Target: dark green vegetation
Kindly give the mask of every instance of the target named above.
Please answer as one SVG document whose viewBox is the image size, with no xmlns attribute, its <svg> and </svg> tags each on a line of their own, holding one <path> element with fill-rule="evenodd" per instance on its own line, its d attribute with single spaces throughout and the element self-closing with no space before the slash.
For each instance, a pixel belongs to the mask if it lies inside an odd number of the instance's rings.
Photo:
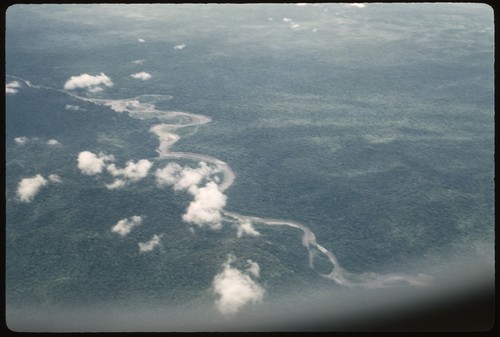
<svg viewBox="0 0 500 337">
<path fill-rule="evenodd" d="M 455 268 L 447 260 L 490 264 L 493 260 L 494 215 L 493 24 L 491 9 L 483 5 L 368 4 L 364 9 L 337 4 L 305 7 L 268 5 L 252 6 L 14 6 L 7 11 L 6 73 L 60 90 L 71 75 L 106 73 L 115 84 L 95 96 L 105 98 L 129 98 L 144 94 L 173 95 L 160 108 L 210 115 L 214 122 L 196 129 L 183 129 L 174 150 L 205 154 L 224 160 L 236 173 L 236 181 L 227 192 L 227 210 L 247 215 L 301 221 L 315 233 L 319 243 L 336 254 L 341 265 L 351 273 L 425 272 Z M 262 236 L 237 238 L 234 224 L 226 223 L 221 231 L 202 229 L 191 233 L 181 217 L 192 197 L 186 193 L 155 187 L 153 175 L 122 190 L 107 191 L 102 179 L 82 175 L 76 166 L 78 153 L 85 150 L 114 154 L 118 164 L 156 156 L 157 138 L 147 130 L 155 121 L 140 121 L 53 90 L 29 88 L 22 83 L 19 93 L 6 96 L 6 299 L 8 308 L 34 305 L 49 308 L 67 304 L 124 303 L 182 305 L 186 303 L 212 305 L 211 283 L 229 253 L 235 253 L 241 270 L 247 258 L 259 263 L 268 301 L 293 292 L 297 298 L 306 299 L 309 289 L 335 289 L 335 284 L 318 276 L 330 270 L 322 257 L 315 261 L 316 271 L 309 268 L 307 250 L 301 245 L 301 232 L 290 227 L 254 225 Z M 15 192 L 20 178 L 57 173 L 64 182 L 43 187 L 31 203 L 16 202 Z M 123 239 L 109 230 L 119 220 L 134 215 L 142 215 L 145 222 Z M 136 244 L 164 232 L 161 248 L 142 255 Z M 131 80 L 130 73 L 148 71 L 153 77 L 147 81 Z M 17 146 L 14 137 L 39 138 Z M 290 18 L 301 27 L 294 29 L 281 18 Z M 48 139 L 58 139 L 60 146 L 46 145 Z M 79 111 L 64 109 L 67 104 L 80 106 Z M 181 51 L 172 48 L 179 44 L 187 44 Z"/>
</svg>

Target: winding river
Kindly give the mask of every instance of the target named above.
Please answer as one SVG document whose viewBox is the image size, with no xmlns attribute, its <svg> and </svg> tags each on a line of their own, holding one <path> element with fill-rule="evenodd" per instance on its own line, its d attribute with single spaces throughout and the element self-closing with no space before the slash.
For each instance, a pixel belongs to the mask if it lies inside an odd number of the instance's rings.
<svg viewBox="0 0 500 337">
<path fill-rule="evenodd" d="M 134 118 L 144 120 L 153 118 L 161 122 L 150 127 L 150 131 L 158 137 L 159 145 L 156 150 L 159 158 L 186 159 L 196 161 L 205 161 L 217 167 L 223 174 L 223 179 L 218 185 L 221 192 L 227 190 L 233 183 L 236 176 L 228 164 L 214 157 L 202 154 L 186 152 L 175 152 L 170 150 L 173 144 L 180 140 L 180 136 L 175 131 L 188 127 L 197 127 L 211 122 L 211 118 L 207 116 L 185 112 L 160 110 L 156 108 L 155 102 L 159 100 L 168 100 L 171 96 L 161 95 L 142 95 L 129 99 L 98 99 L 78 96 L 68 91 L 42 86 L 37 86 L 26 80 L 15 76 L 6 76 L 22 81 L 31 88 L 41 88 L 61 92 L 79 100 L 93 103 L 97 105 L 106 106 L 119 113 L 127 113 Z M 413 275 L 394 273 L 384 275 L 372 273 L 358 274 L 354 275 L 348 272 L 341 267 L 335 255 L 330 251 L 318 243 L 315 235 L 310 228 L 301 223 L 285 220 L 242 215 L 228 210 L 221 211 L 227 221 L 241 222 L 246 221 L 272 226 L 286 226 L 299 229 L 303 232 L 302 243 L 309 253 L 309 267 L 314 269 L 315 249 L 326 256 L 332 267 L 331 272 L 322 276 L 333 281 L 337 284 L 350 287 L 357 286 L 368 288 L 378 288 L 394 286 L 427 286 L 432 280 L 431 276 L 424 274 Z"/>
</svg>

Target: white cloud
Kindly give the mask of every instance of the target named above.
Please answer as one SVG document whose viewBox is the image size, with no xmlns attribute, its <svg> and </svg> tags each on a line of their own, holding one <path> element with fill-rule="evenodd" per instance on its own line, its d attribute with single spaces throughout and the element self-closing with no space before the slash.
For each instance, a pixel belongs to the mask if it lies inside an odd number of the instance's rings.
<svg viewBox="0 0 500 337">
<path fill-rule="evenodd" d="M 363 8 L 367 6 L 366 5 L 362 3 L 352 3 L 348 5 L 350 6 L 359 8 Z"/>
<path fill-rule="evenodd" d="M 162 169 L 156 170 L 155 174 L 157 183 L 159 187 L 167 185 L 173 186 L 174 190 L 186 190 L 194 196 L 194 200 L 189 205 L 185 213 L 182 218 L 186 222 L 195 224 L 201 227 L 207 225 L 213 229 L 220 229 L 222 226 L 221 221 L 222 217 L 220 212 L 226 204 L 227 196 L 220 191 L 218 184 L 211 179 L 211 175 L 220 171 L 219 168 L 210 167 L 207 163 L 202 161 L 197 168 L 183 167 L 176 163 L 169 163 Z M 203 181 L 208 181 L 204 187 L 199 188 L 198 185 Z"/>
<path fill-rule="evenodd" d="M 20 88 L 20 83 L 17 81 L 12 81 L 8 83 L 6 83 L 6 90 L 5 88 L 6 94 L 15 94 L 18 92 L 18 88 Z"/>
<path fill-rule="evenodd" d="M 109 184 L 105 184 L 106 188 L 110 190 L 122 188 L 126 186 L 127 182 L 124 180 L 119 179 L 115 179 L 115 180 L 113 183 Z"/>
<path fill-rule="evenodd" d="M 205 187 L 199 188 L 193 184 L 189 190 L 191 194 L 193 194 L 195 198 L 189 205 L 185 213 L 182 217 L 183 220 L 189 223 L 193 223 L 199 226 L 207 225 L 213 229 L 219 229 L 222 227 L 221 220 L 221 214 L 220 212 L 226 204 L 227 196 L 220 191 L 218 186 L 215 182 L 209 181 Z"/>
<path fill-rule="evenodd" d="M 57 183 L 61 183 L 62 181 L 61 177 L 59 175 L 55 174 L 50 174 L 48 177 L 50 181 L 50 182 Z"/>
<path fill-rule="evenodd" d="M 253 261 L 249 259 L 247 262 L 249 266 L 246 271 L 254 276 L 254 277 L 259 278 L 260 276 L 260 265 L 259 267 L 258 263 L 254 262 Z"/>
<path fill-rule="evenodd" d="M 237 230 L 237 237 L 239 238 L 243 236 L 244 235 L 255 236 L 259 236 L 260 234 L 252 225 L 250 221 L 249 220 L 245 220 L 245 221 L 240 222 L 238 227 Z"/>
<path fill-rule="evenodd" d="M 149 170 L 153 164 L 148 159 L 142 159 L 136 162 L 130 161 L 129 160 L 124 168 L 117 168 L 115 164 L 111 164 L 107 166 L 107 170 L 114 176 L 120 176 L 129 180 L 136 181 L 140 180 L 147 176 Z"/>
<path fill-rule="evenodd" d="M 135 79 L 139 79 L 145 81 L 145 80 L 149 80 L 152 76 L 152 75 L 146 72 L 139 72 L 137 73 L 131 74 L 130 76 Z"/>
<path fill-rule="evenodd" d="M 189 190 L 192 186 L 196 186 L 205 179 L 209 179 L 212 174 L 219 172 L 219 169 L 208 166 L 207 163 L 202 161 L 197 168 L 183 167 L 176 163 L 170 163 L 162 169 L 158 169 L 155 173 L 157 183 L 159 187 L 167 185 L 173 185 L 175 190 Z"/>
<path fill-rule="evenodd" d="M 273 21 L 273 19 L 274 18 L 270 17 L 269 16 L 268 21 Z"/>
<path fill-rule="evenodd" d="M 245 305 L 252 302 L 254 303 L 262 301 L 265 292 L 264 288 L 254 281 L 249 275 L 231 267 L 231 264 L 234 260 L 234 256 L 230 255 L 223 267 L 223 271 L 216 275 L 213 281 L 213 290 L 217 298 L 215 302 L 217 308 L 223 315 L 230 316 L 235 314 Z M 252 262 L 250 274 L 257 277 L 255 273 L 257 271 L 258 276 L 258 264 Z"/>
<path fill-rule="evenodd" d="M 55 139 L 51 139 L 47 141 L 47 144 L 50 145 L 60 145 L 60 142 Z"/>
<path fill-rule="evenodd" d="M 78 111 L 82 109 L 78 106 L 76 105 L 73 105 L 67 104 L 65 107 L 66 110 L 69 110 Z"/>
<path fill-rule="evenodd" d="M 141 159 L 136 163 L 132 161 L 127 162 L 125 168 L 117 168 L 115 164 L 111 164 L 107 166 L 107 171 L 116 177 L 120 177 L 123 179 L 116 179 L 112 184 L 106 184 L 106 187 L 111 190 L 121 188 L 125 186 L 130 182 L 138 181 L 142 179 L 147 176 L 149 170 L 153 164 L 149 160 Z"/>
<path fill-rule="evenodd" d="M 316 32 L 319 30 L 316 28 L 315 28 L 311 31 Z"/>
<path fill-rule="evenodd" d="M 174 186 L 174 189 L 180 190 L 185 189 L 189 189 L 192 185 L 197 185 L 204 179 L 208 179 L 211 174 L 218 172 L 218 169 L 212 168 L 208 166 L 205 162 L 200 162 L 199 167 L 195 169 L 188 167 L 184 168 L 181 173 L 179 179 Z"/>
<path fill-rule="evenodd" d="M 285 23 L 289 23 L 291 28 L 295 29 L 300 27 L 300 25 L 296 23 L 295 24 L 291 18 L 284 18 L 282 19 Z"/>
<path fill-rule="evenodd" d="M 24 136 L 20 136 L 22 137 L 18 137 L 14 138 L 14 140 L 18 145 L 22 145 L 26 144 L 29 139 L 26 137 Z"/>
<path fill-rule="evenodd" d="M 146 41 L 144 40 L 145 39 L 139 38 L 136 40 L 140 43 L 144 43 Z"/>
<path fill-rule="evenodd" d="M 72 76 L 68 79 L 64 85 L 64 90 L 85 89 L 89 91 L 93 93 L 98 92 L 103 90 L 105 86 L 109 87 L 113 86 L 113 82 L 111 80 L 108 76 L 101 72 L 100 75 L 96 75 L 82 74 L 78 76 Z"/>
<path fill-rule="evenodd" d="M 153 235 L 152 239 L 146 242 L 142 243 L 138 243 L 140 252 L 148 252 L 152 251 L 155 247 L 160 246 L 160 240 L 163 235 L 155 235 L 157 234 Z"/>
<path fill-rule="evenodd" d="M 29 138 L 25 136 L 20 136 L 22 137 L 15 137 L 14 140 L 15 141 L 17 145 L 24 145 L 29 141 L 37 141 L 40 139 L 36 137 Z M 51 145 L 58 145 L 62 144 L 58 141 L 54 139 L 51 139 L 47 141 L 46 144 Z"/>
<path fill-rule="evenodd" d="M 159 187 L 162 187 L 168 185 L 174 185 L 179 179 L 180 181 L 180 173 L 183 169 L 179 164 L 175 163 L 170 163 L 167 165 L 162 169 L 157 169 L 155 173 L 156 180 Z"/>
<path fill-rule="evenodd" d="M 111 155 L 106 155 L 102 153 L 97 155 L 89 151 L 83 151 L 79 153 L 77 161 L 78 161 L 78 167 L 83 174 L 90 175 L 95 175 L 101 173 L 105 165 L 105 161 L 114 161 L 114 157 Z"/>
<path fill-rule="evenodd" d="M 131 230 L 135 227 L 141 224 L 143 220 L 141 216 L 140 216 L 135 215 L 130 218 L 127 218 L 119 220 L 116 225 L 112 227 L 112 232 L 116 233 L 123 237 L 130 233 Z"/>
<path fill-rule="evenodd" d="M 174 49 L 177 50 L 181 50 L 185 48 L 186 46 L 185 44 L 182 44 L 174 46 Z"/>
<path fill-rule="evenodd" d="M 145 60 L 143 59 L 137 59 L 139 60 L 134 60 L 133 63 L 138 64 L 143 64 Z"/>
<path fill-rule="evenodd" d="M 35 176 L 30 178 L 24 178 L 19 182 L 17 190 L 17 195 L 21 202 L 31 202 L 39 191 L 41 187 L 47 185 L 48 181 L 44 177 L 39 174 Z"/>
</svg>

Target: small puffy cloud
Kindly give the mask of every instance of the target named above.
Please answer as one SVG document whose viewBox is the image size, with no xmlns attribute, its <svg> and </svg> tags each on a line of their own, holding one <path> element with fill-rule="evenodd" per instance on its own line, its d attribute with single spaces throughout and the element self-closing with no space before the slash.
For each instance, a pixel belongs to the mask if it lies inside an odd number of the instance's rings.
<svg viewBox="0 0 500 337">
<path fill-rule="evenodd" d="M 170 163 L 167 165 L 162 169 L 157 169 L 155 173 L 156 180 L 159 187 L 162 187 L 168 185 L 174 185 L 179 179 L 180 181 L 180 173 L 183 169 L 179 164 L 175 163 Z"/>
<path fill-rule="evenodd" d="M 50 182 L 57 183 L 61 183 L 62 181 L 61 177 L 59 175 L 55 174 L 51 174 L 48 176 L 48 180 L 49 178 Z"/>
<path fill-rule="evenodd" d="M 205 162 L 200 162 L 198 168 L 192 169 L 194 168 L 187 167 L 182 170 L 180 174 L 180 178 L 174 186 L 174 189 L 180 190 L 185 189 L 189 189 L 192 185 L 197 185 L 204 179 L 208 179 L 211 174 L 218 172 L 218 169 L 212 168 L 208 166 Z"/>
<path fill-rule="evenodd" d="M 55 139 L 51 139 L 47 141 L 47 144 L 50 145 L 60 145 L 60 142 Z"/>
<path fill-rule="evenodd" d="M 366 7 L 366 5 L 362 3 L 352 3 L 348 5 L 354 7 L 358 8 L 362 8 Z"/>
<path fill-rule="evenodd" d="M 125 164 L 127 165 L 123 168 L 117 168 L 115 164 L 111 164 L 107 166 L 107 171 L 115 177 L 120 177 L 110 184 L 106 184 L 106 187 L 111 190 L 121 188 L 125 186 L 130 182 L 138 181 L 146 177 L 150 169 L 153 164 L 148 160 L 142 159 L 137 162 L 129 161 Z"/>
<path fill-rule="evenodd" d="M 78 161 L 78 167 L 83 174 L 88 175 L 94 175 L 102 173 L 104 167 L 107 161 L 114 161 L 114 157 L 111 155 L 106 155 L 102 153 L 97 155 L 89 151 L 83 151 L 79 153 L 77 161 Z"/>
<path fill-rule="evenodd" d="M 95 93 L 103 90 L 105 86 L 109 87 L 113 86 L 113 82 L 111 80 L 108 76 L 101 72 L 99 75 L 95 75 L 83 74 L 76 76 L 72 76 L 68 79 L 64 85 L 65 90 L 85 89 L 90 92 Z"/>
<path fill-rule="evenodd" d="M 12 81 L 8 83 L 6 83 L 6 90 L 5 88 L 6 94 L 15 94 L 17 93 L 19 88 L 20 88 L 20 83 L 17 81 Z"/>
<path fill-rule="evenodd" d="M 300 27 L 300 25 L 296 23 L 295 24 L 291 18 L 284 18 L 282 19 L 285 23 L 289 23 L 289 24 L 292 29 L 296 29 Z"/>
<path fill-rule="evenodd" d="M 185 214 L 181 217 L 186 222 L 195 224 L 201 227 L 207 225 L 213 229 L 219 229 L 222 227 L 221 220 L 222 218 L 221 211 L 226 204 L 227 196 L 220 191 L 218 186 L 215 182 L 211 181 L 206 184 L 206 187 L 198 188 L 194 185 L 189 189 L 190 193 L 194 195 L 194 200 L 189 205 Z"/>
<path fill-rule="evenodd" d="M 146 242 L 142 243 L 138 243 L 140 252 L 142 253 L 144 252 L 148 252 L 152 251 L 155 247 L 160 246 L 160 240 L 162 236 L 163 235 L 155 235 L 157 234 L 153 235 L 152 239 Z"/>
<path fill-rule="evenodd" d="M 67 104 L 65 107 L 66 110 L 78 111 L 82 109 L 79 106 L 75 105 L 73 105 Z"/>
<path fill-rule="evenodd" d="M 161 187 L 167 185 L 173 186 L 174 190 L 186 190 L 194 196 L 194 200 L 189 205 L 185 213 L 182 218 L 186 222 L 195 224 L 201 227 L 207 225 L 213 229 L 219 229 L 222 227 L 221 222 L 222 217 L 220 212 L 226 204 L 227 196 L 221 192 L 217 183 L 211 179 L 211 175 L 220 171 L 219 168 L 210 167 L 207 163 L 202 161 L 197 168 L 183 167 L 176 163 L 170 163 L 163 168 L 156 170 L 155 175 L 158 186 Z M 204 187 L 200 188 L 197 186 L 203 181 L 208 181 Z"/>
<path fill-rule="evenodd" d="M 133 63 L 136 64 L 143 64 L 145 60 L 143 59 L 137 59 L 139 60 L 134 60 Z"/>
<path fill-rule="evenodd" d="M 315 28 L 311 31 L 316 32 L 319 30 L 316 28 Z"/>
<path fill-rule="evenodd" d="M 142 159 L 136 162 L 130 161 L 129 160 L 124 168 L 117 168 L 115 164 L 111 164 L 107 166 L 107 170 L 114 176 L 119 176 L 133 181 L 137 181 L 147 176 L 149 170 L 153 164 L 148 159 Z"/>
<path fill-rule="evenodd" d="M 139 79 L 145 81 L 145 80 L 149 80 L 152 76 L 152 75 L 146 72 L 139 72 L 137 73 L 131 74 L 130 76 L 135 79 Z"/>
<path fill-rule="evenodd" d="M 143 220 L 141 216 L 140 216 L 135 215 L 130 218 L 127 218 L 119 220 L 116 225 L 112 227 L 111 231 L 118 234 L 123 237 L 130 233 L 131 230 L 135 227 L 141 224 Z"/>
<path fill-rule="evenodd" d="M 221 272 L 215 276 L 212 284 L 214 292 L 217 298 L 215 302 L 216 306 L 220 313 L 226 316 L 231 316 L 237 313 L 241 308 L 249 303 L 254 303 L 262 301 L 265 292 L 264 288 L 252 279 L 248 273 L 257 278 L 260 271 L 258 264 L 253 262 L 246 273 L 230 266 L 235 259 L 233 255 L 230 255 L 225 263 Z"/>
<path fill-rule="evenodd" d="M 192 186 L 196 186 L 205 179 L 209 179 L 212 174 L 219 172 L 219 169 L 208 166 L 207 163 L 202 161 L 197 168 L 183 167 L 176 163 L 170 163 L 162 169 L 158 169 L 155 173 L 157 183 L 159 187 L 172 184 L 175 190 L 189 190 Z"/>
<path fill-rule="evenodd" d="M 187 46 L 184 44 L 181 44 L 174 46 L 174 49 L 177 50 L 181 50 L 185 48 Z"/>
<path fill-rule="evenodd" d="M 106 188 L 110 190 L 117 189 L 125 187 L 127 183 L 125 180 L 120 179 L 116 179 L 112 182 L 114 183 L 106 184 L 105 183 Z"/>
<path fill-rule="evenodd" d="M 29 139 L 26 137 L 24 136 L 20 136 L 22 137 L 18 137 L 14 138 L 14 140 L 18 145 L 22 145 L 26 144 Z"/>
<path fill-rule="evenodd" d="M 241 222 L 240 222 L 238 227 L 237 230 L 237 237 L 239 238 L 243 236 L 243 235 L 254 236 L 259 236 L 260 234 L 252 225 L 250 221 L 249 220 L 245 220 Z"/>
<path fill-rule="evenodd" d="M 17 145 L 24 145 L 29 141 L 39 141 L 39 138 L 35 137 L 29 138 L 25 136 L 20 136 L 22 137 L 15 137 L 14 140 Z M 54 146 L 55 145 L 60 145 L 62 144 L 58 141 L 54 139 L 51 139 L 47 141 L 46 144 Z"/>
<path fill-rule="evenodd" d="M 31 202 L 39 191 L 41 187 L 47 185 L 48 181 L 44 177 L 39 174 L 35 176 L 30 178 L 24 178 L 19 182 L 17 190 L 17 195 L 21 202 L 27 202 L 25 203 Z"/>
<path fill-rule="evenodd" d="M 270 17 L 269 16 L 268 21 L 273 21 L 273 19 L 274 18 Z"/>
<path fill-rule="evenodd" d="M 145 39 L 139 38 L 136 40 L 140 43 L 144 43 L 146 41 L 144 40 Z"/>
<path fill-rule="evenodd" d="M 248 266 L 249 267 L 245 270 L 249 273 L 255 277 L 258 278 L 260 277 L 260 267 L 258 264 L 258 263 L 252 261 L 253 260 L 247 260 Z"/>
</svg>

